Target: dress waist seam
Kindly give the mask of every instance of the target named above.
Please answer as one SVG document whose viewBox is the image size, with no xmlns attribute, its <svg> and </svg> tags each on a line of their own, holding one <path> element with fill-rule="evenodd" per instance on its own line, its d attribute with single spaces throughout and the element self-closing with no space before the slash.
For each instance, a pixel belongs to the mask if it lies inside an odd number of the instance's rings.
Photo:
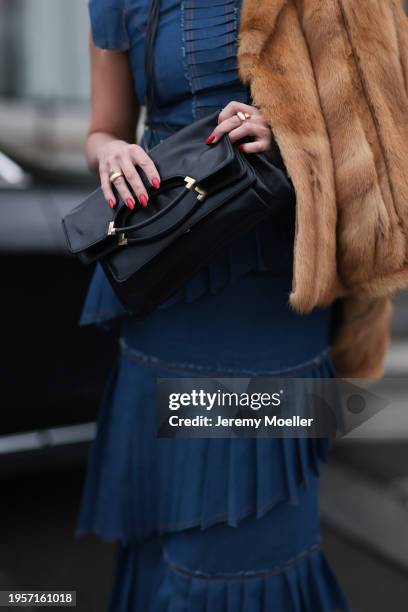
<svg viewBox="0 0 408 612">
<path fill-rule="evenodd" d="M 264 578 L 280 574 L 289 570 L 303 560 L 321 551 L 321 544 L 318 542 L 287 561 L 286 563 L 270 568 L 253 571 L 246 571 L 230 573 L 224 573 L 210 574 L 200 571 L 194 571 L 179 565 L 171 559 L 166 549 L 162 543 L 163 551 L 163 557 L 169 568 L 174 572 L 193 579 L 212 581 L 221 580 L 237 581 Z"/>
<path fill-rule="evenodd" d="M 255 371 L 236 368 L 210 366 L 185 362 L 176 362 L 163 359 L 153 355 L 144 353 L 130 346 L 122 335 L 119 339 L 119 346 L 122 354 L 131 360 L 143 365 L 182 373 L 189 372 L 194 372 L 209 376 L 215 375 L 220 376 L 238 375 L 255 377 L 283 375 L 286 377 L 299 375 L 306 370 L 317 368 L 330 359 L 330 347 L 328 347 L 310 359 L 295 365 L 284 368 L 260 371 L 260 370 Z"/>
</svg>

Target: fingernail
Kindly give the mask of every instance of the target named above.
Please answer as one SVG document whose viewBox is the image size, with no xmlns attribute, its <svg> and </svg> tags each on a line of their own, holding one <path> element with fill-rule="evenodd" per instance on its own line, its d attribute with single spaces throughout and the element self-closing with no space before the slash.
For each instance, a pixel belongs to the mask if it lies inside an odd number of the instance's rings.
<svg viewBox="0 0 408 612">
<path fill-rule="evenodd" d="M 112 199 L 111 198 L 108 202 L 110 208 L 113 209 L 115 205 L 115 201 Z"/>
<path fill-rule="evenodd" d="M 244 146 L 243 144 L 239 144 L 238 147 L 238 149 L 242 151 L 243 149 L 244 151 Z"/>
<path fill-rule="evenodd" d="M 146 207 L 147 205 L 148 199 L 145 194 L 141 194 L 139 197 L 139 201 L 142 207 Z"/>
<path fill-rule="evenodd" d="M 207 144 L 207 145 L 212 143 L 215 139 L 215 135 L 213 134 L 212 134 L 205 140 L 205 144 Z"/>
<path fill-rule="evenodd" d="M 156 189 L 159 189 L 160 185 L 160 181 L 155 177 L 156 178 L 153 178 L 151 182 L 153 187 Z"/>
<path fill-rule="evenodd" d="M 128 198 L 126 201 L 127 206 L 128 206 L 132 211 L 135 205 L 135 203 L 133 199 L 132 198 Z"/>
</svg>

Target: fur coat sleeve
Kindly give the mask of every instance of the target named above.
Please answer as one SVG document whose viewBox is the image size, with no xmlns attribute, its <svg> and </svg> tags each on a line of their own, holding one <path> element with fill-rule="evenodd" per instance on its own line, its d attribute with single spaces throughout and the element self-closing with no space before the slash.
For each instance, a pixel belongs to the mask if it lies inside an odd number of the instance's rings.
<svg viewBox="0 0 408 612">
<path fill-rule="evenodd" d="M 379 376 L 388 340 L 390 305 L 388 296 L 408 285 L 408 24 L 399 0 L 244 0 L 242 13 L 238 56 L 241 79 L 250 85 L 254 102 L 262 111 L 271 126 L 297 194 L 297 211 L 291 304 L 302 313 L 326 305 L 341 297 L 340 316 L 334 336 L 333 354 L 340 373 L 349 376 Z"/>
</svg>

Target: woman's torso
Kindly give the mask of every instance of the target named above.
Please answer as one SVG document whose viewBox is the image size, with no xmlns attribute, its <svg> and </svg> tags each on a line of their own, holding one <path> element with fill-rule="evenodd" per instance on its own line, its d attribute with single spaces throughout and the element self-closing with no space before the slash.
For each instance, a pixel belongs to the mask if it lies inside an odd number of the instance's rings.
<svg viewBox="0 0 408 612">
<path fill-rule="evenodd" d="M 291 280 L 295 214 L 294 208 L 288 208 L 225 248 L 216 258 L 145 322 L 125 323 L 128 335 L 132 337 L 132 344 L 142 351 L 171 361 L 172 351 L 183 361 L 189 355 L 177 340 L 187 336 L 197 358 L 205 343 L 207 347 L 200 361 L 214 362 L 217 354 L 224 364 L 232 363 L 244 370 L 245 359 L 235 357 L 245 337 L 245 351 L 259 355 L 259 362 L 254 369 L 272 369 L 306 361 L 327 346 L 330 311 L 318 310 L 310 317 L 302 317 L 291 311 L 288 302 Z M 250 102 L 249 90 L 239 81 L 237 66 L 237 39 L 241 0 L 162 0 L 156 41 L 154 69 L 155 103 L 149 117 L 142 144 L 148 148 L 170 135 L 172 131 L 225 106 L 231 100 Z M 123 0 L 121 30 L 117 29 L 109 35 L 118 48 L 127 47 L 138 100 L 143 103 L 146 93 L 146 81 L 144 73 L 144 49 L 149 0 Z M 82 323 L 102 322 L 125 314 L 104 277 L 101 268 L 97 268 L 82 316 Z M 95 36 L 95 24 L 103 11 L 104 2 L 93 0 L 90 4 Z M 296 338 L 297 350 L 286 351 L 285 345 L 294 343 Z M 219 348 L 210 350 L 215 343 Z M 156 331 L 161 326 L 163 333 Z M 220 358 L 224 349 L 225 358 Z"/>
</svg>

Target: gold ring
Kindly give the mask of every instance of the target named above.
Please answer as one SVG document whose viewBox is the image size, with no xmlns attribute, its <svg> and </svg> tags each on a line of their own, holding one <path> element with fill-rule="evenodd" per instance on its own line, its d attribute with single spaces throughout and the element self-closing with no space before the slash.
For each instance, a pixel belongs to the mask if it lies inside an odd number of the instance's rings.
<svg viewBox="0 0 408 612">
<path fill-rule="evenodd" d="M 124 177 L 124 174 L 120 171 L 112 171 L 109 175 L 109 181 L 112 183 L 114 183 L 114 181 L 121 177 Z"/>
<path fill-rule="evenodd" d="M 238 111 L 236 114 L 241 121 L 243 122 L 246 120 L 250 119 L 251 115 L 250 114 L 246 112 Z"/>
</svg>

